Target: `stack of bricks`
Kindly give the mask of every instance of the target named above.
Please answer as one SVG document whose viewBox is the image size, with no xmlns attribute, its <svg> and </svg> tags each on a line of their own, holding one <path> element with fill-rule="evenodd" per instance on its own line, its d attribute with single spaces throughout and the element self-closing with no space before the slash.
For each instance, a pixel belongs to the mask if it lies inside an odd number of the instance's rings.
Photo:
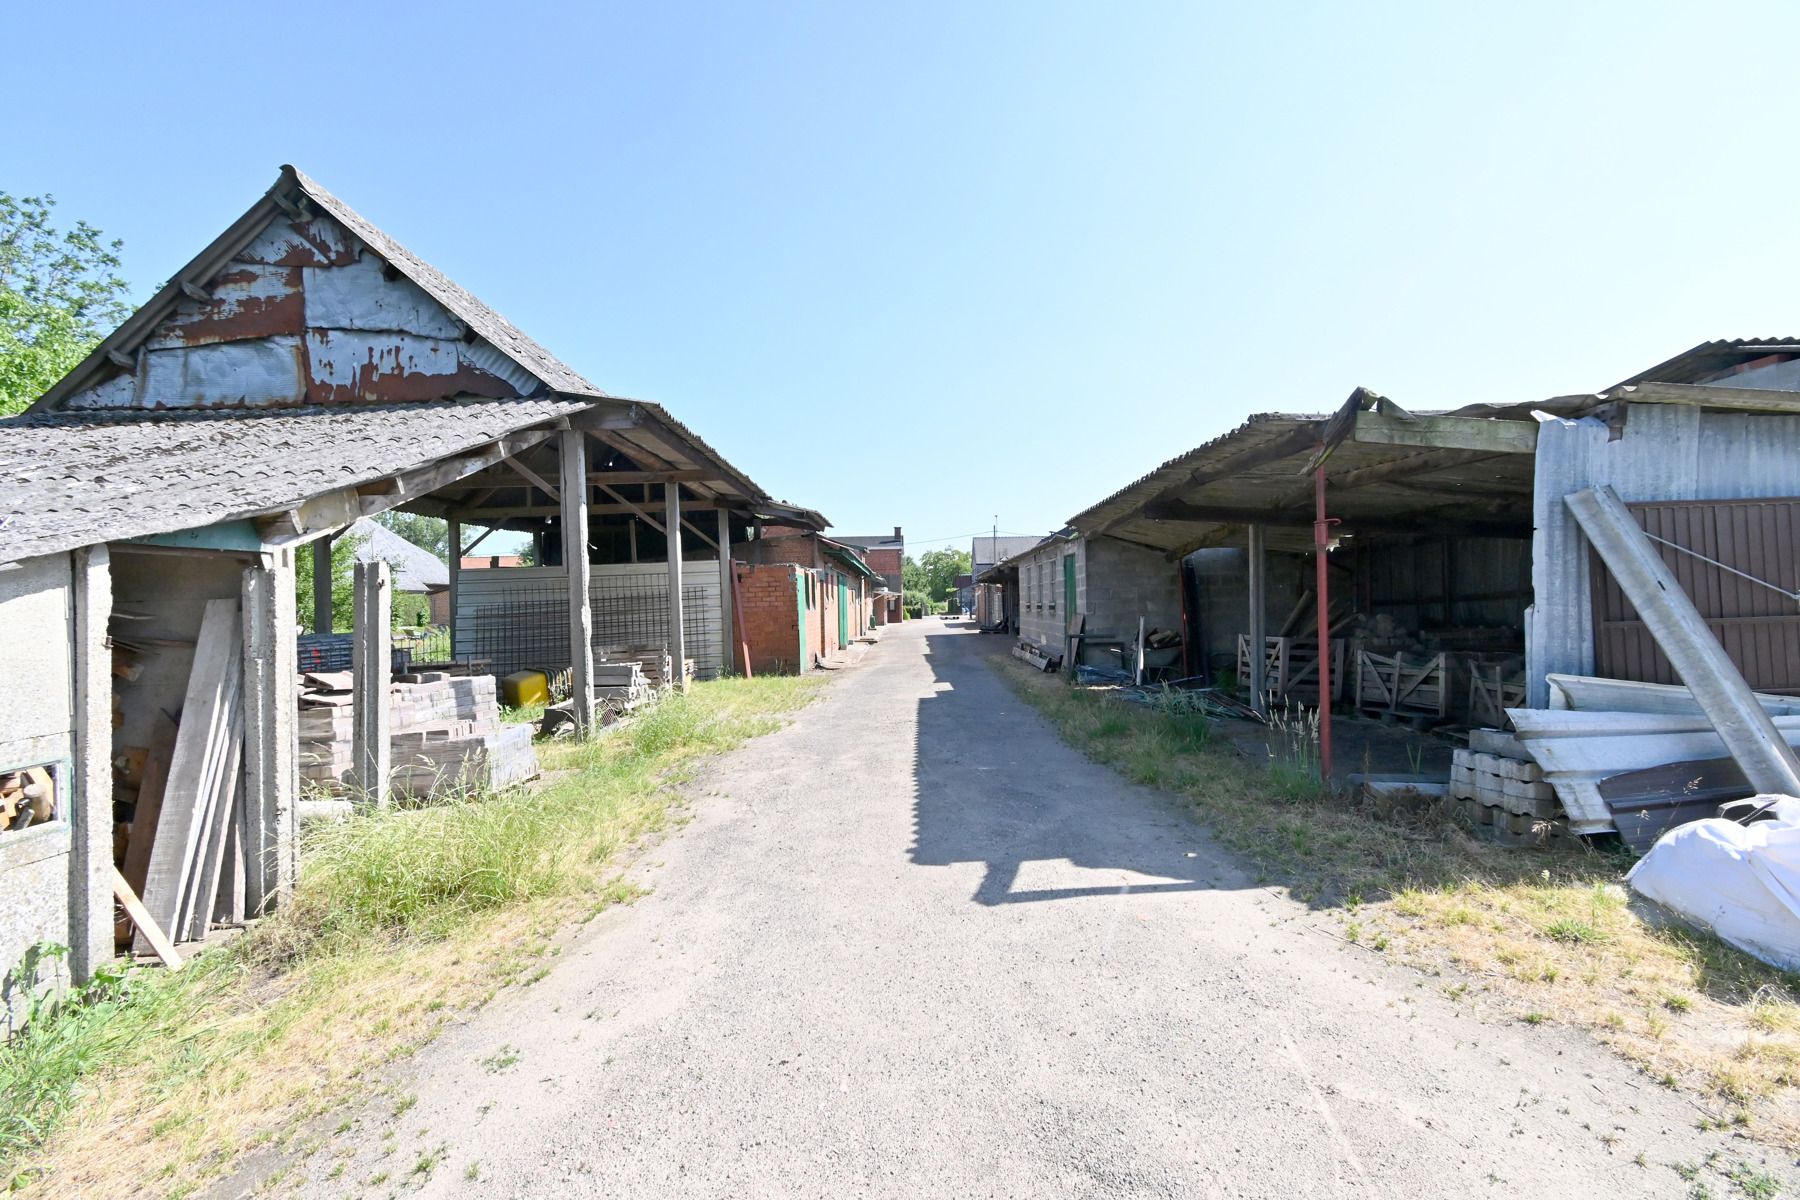
<svg viewBox="0 0 1800 1200">
<path fill-rule="evenodd" d="M 1534 845 L 1569 835 L 1567 817 L 1551 785 L 1544 780 L 1541 768 L 1527 756 L 1517 739 L 1501 730 L 1473 730 L 1470 748 L 1455 750 L 1448 795 L 1455 810 L 1471 824 L 1490 830 L 1495 841 L 1512 846 Z"/>
<path fill-rule="evenodd" d="M 596 654 L 596 684 L 600 682 L 601 676 L 609 674 L 604 668 L 616 668 L 626 664 L 635 664 L 651 688 L 659 691 L 668 687 L 672 668 L 672 660 L 665 646 L 639 646 L 601 648 Z M 692 682 L 696 666 L 694 658 L 686 658 L 684 662 L 684 683 Z"/>
<path fill-rule="evenodd" d="M 787 564 L 738 565 L 736 583 L 742 614 L 742 627 L 738 634 L 748 645 L 752 670 L 758 673 L 800 673 L 808 664 L 801 662 L 801 612 L 799 598 L 803 593 L 802 568 Z"/>
<path fill-rule="evenodd" d="M 537 776 L 538 770 L 528 725 L 501 726 L 493 676 L 426 676 L 419 682 L 391 683 L 389 691 L 393 791 L 423 798 L 457 792 L 497 790 Z M 298 727 L 300 776 L 304 785 L 327 796 L 351 792 L 353 709 L 350 672 L 302 675 Z"/>
</svg>

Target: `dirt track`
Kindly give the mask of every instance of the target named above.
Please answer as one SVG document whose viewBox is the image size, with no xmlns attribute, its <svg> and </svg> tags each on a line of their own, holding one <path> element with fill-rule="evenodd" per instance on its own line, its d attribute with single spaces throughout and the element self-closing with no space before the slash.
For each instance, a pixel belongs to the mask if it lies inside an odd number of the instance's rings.
<svg viewBox="0 0 1800 1200">
<path fill-rule="evenodd" d="M 1328 933 L 1334 922 L 1265 888 L 1160 798 L 1073 753 L 982 661 L 1001 641 L 929 621 L 901 627 L 783 732 L 757 740 L 703 772 L 689 824 L 650 852 L 631 874 L 655 892 L 572 935 L 549 976 L 442 1037 L 400 1072 L 419 1103 L 394 1123 L 385 1104 L 300 1167 L 304 1195 L 553 1196 L 1206 1196 L 1301 1197 L 1686 1196 L 1689 1187 L 1668 1164 L 1698 1162 L 1710 1151 L 1761 1161 L 1745 1143 L 1696 1130 L 1696 1111 L 1576 1033 L 1491 1018 L 1442 994 L 1443 981 L 1391 966 Z M 420 1153 L 448 1148 L 428 1175 L 409 1175 Z M 324 1175 L 347 1149 L 352 1154 L 338 1178 Z"/>
</svg>

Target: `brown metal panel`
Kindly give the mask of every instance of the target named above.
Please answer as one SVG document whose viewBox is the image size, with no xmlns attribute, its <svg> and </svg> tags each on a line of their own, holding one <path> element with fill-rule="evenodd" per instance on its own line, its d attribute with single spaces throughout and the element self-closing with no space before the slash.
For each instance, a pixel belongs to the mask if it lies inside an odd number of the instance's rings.
<svg viewBox="0 0 1800 1200">
<path fill-rule="evenodd" d="M 1755 690 L 1800 695 L 1800 602 L 1792 598 L 1800 587 L 1800 499 L 1642 503 L 1628 506 L 1649 534 L 1693 553 L 1658 543 L 1658 552 L 1699 610 L 1734 663 Z M 1659 683 L 1681 682 L 1598 556 L 1592 558 L 1596 669 L 1601 676 Z M 1722 564 L 1755 578 L 1750 580 L 1714 564 Z"/>
</svg>

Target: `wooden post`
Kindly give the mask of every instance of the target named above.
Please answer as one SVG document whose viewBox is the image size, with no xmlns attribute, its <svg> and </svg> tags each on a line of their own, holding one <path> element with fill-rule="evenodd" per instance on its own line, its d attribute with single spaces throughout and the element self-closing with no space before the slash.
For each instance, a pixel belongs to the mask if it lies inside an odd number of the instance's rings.
<svg viewBox="0 0 1800 1200">
<path fill-rule="evenodd" d="M 685 691 L 685 637 L 681 533 L 681 505 L 679 483 L 671 482 L 663 484 L 668 552 L 669 634 L 669 653 L 671 657 L 671 676 L 677 688 Z"/>
<path fill-rule="evenodd" d="M 329 634 L 334 632 L 331 556 L 332 536 L 328 535 L 317 539 L 311 545 L 313 576 L 313 612 L 312 621 L 314 634 Z"/>
<path fill-rule="evenodd" d="M 357 562 L 354 573 L 353 662 L 352 779 L 364 802 L 383 808 L 388 804 L 391 770 L 391 720 L 389 697 L 392 662 L 391 589 L 387 562 Z"/>
<path fill-rule="evenodd" d="M 244 809 L 245 907 L 247 915 L 260 916 L 288 897 L 296 880 L 295 813 L 298 772 L 296 757 L 297 692 L 296 612 L 293 551 L 275 550 L 271 567 L 253 566 L 244 570 L 241 601 L 244 638 Z"/>
<path fill-rule="evenodd" d="M 448 613 L 449 657 L 454 661 L 457 651 L 457 611 L 460 589 L 460 562 L 462 555 L 462 540 L 461 521 L 450 517 L 447 521 L 448 579 Z"/>
<path fill-rule="evenodd" d="M 592 617 L 590 605 L 590 561 L 588 549 L 589 529 L 586 440 L 582 431 L 570 430 L 560 434 L 560 486 L 562 553 L 567 579 L 573 717 L 583 736 L 591 732 L 595 723 L 595 703 L 593 685 Z"/>
<path fill-rule="evenodd" d="M 628 561 L 634 565 L 638 562 L 638 544 L 637 533 L 638 521 L 635 516 L 629 516 L 628 521 L 628 542 L 629 556 Z"/>
<path fill-rule="evenodd" d="M 1253 709 L 1260 714 L 1267 716 L 1266 643 L 1266 533 L 1263 525 L 1258 523 L 1249 525 L 1248 570 L 1248 595 L 1249 685 Z"/>
<path fill-rule="evenodd" d="M 74 552 L 74 717 L 73 778 L 57 802 L 56 817 L 68 821 L 73 834 L 69 875 L 69 968 L 75 982 L 87 982 L 96 968 L 113 957 L 113 914 L 104 864 L 112 864 L 112 810 L 113 682 L 107 630 L 112 606 L 109 550 L 103 543 Z"/>
<path fill-rule="evenodd" d="M 734 601 L 735 583 L 730 550 L 730 513 L 721 507 L 716 512 L 719 549 L 720 601 L 722 631 L 721 640 L 724 661 L 722 667 L 726 674 L 731 672 L 733 655 L 730 649 L 734 645 L 735 627 L 735 606 Z"/>
<path fill-rule="evenodd" d="M 1326 513 L 1326 478 L 1323 463 L 1315 469 L 1315 585 L 1317 605 L 1318 670 L 1319 702 L 1318 706 L 1321 783 L 1329 789 L 1333 764 L 1332 741 L 1331 666 L 1328 575 L 1329 523 Z"/>
</svg>

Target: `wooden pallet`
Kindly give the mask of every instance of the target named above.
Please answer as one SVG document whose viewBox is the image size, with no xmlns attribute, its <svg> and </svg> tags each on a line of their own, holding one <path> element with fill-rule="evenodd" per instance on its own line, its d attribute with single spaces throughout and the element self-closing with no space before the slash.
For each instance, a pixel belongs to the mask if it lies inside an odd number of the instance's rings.
<svg viewBox="0 0 1800 1200">
<path fill-rule="evenodd" d="M 1432 716 L 1442 721 L 1448 714 L 1449 689 L 1448 656 L 1444 653 L 1409 663 L 1403 654 L 1390 656 L 1360 649 L 1356 656 L 1355 706 L 1362 711 L 1376 714 Z"/>
<path fill-rule="evenodd" d="M 1505 708 L 1524 707 L 1526 691 L 1525 677 L 1522 670 L 1507 674 L 1502 666 L 1470 663 L 1470 682 L 1468 696 L 1468 720 L 1473 725 L 1502 726 L 1506 723 Z"/>
<path fill-rule="evenodd" d="M 1316 701 L 1318 693 L 1318 643 L 1316 638 L 1269 636 L 1265 638 L 1264 657 L 1265 688 L 1270 695 L 1284 697 L 1296 692 L 1307 693 Z M 1332 700 L 1342 699 L 1344 690 L 1345 639 L 1332 638 L 1329 642 L 1331 656 Z M 1240 683 L 1247 687 L 1250 677 L 1249 634 L 1239 633 L 1237 641 L 1237 672 Z"/>
</svg>

